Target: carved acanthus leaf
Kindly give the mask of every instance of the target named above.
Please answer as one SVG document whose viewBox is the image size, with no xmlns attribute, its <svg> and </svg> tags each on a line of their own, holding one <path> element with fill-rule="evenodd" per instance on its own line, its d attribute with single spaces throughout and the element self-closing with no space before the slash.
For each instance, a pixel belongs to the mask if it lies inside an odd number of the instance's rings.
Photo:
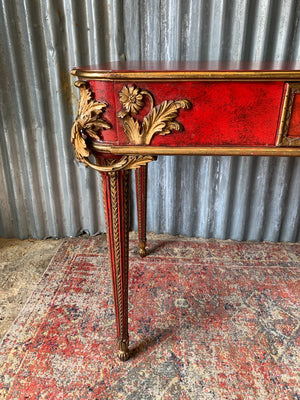
<svg viewBox="0 0 300 400">
<path fill-rule="evenodd" d="M 133 143 L 139 144 L 141 138 L 140 131 L 140 126 L 139 121 L 135 120 L 134 118 L 127 115 L 124 119 L 123 121 L 123 125 L 125 133 L 127 136 L 130 142 Z"/>
<path fill-rule="evenodd" d="M 123 110 L 118 113 L 118 117 L 122 119 L 125 133 L 127 135 L 129 142 L 138 145 L 149 145 L 154 135 L 166 135 L 175 130 L 179 131 L 183 129 L 182 123 L 175 121 L 178 115 L 179 108 L 188 109 L 192 106 L 191 102 L 185 99 L 179 100 L 166 100 L 154 108 L 154 99 L 151 93 L 146 90 L 142 90 L 134 86 L 128 87 L 125 86 L 120 93 L 120 101 L 123 106 Z M 151 110 L 143 119 L 142 124 L 131 115 L 136 114 L 144 107 L 144 102 L 143 95 L 149 98 L 151 105 Z"/>
<path fill-rule="evenodd" d="M 99 102 L 93 99 L 92 93 L 88 86 L 88 83 L 84 81 L 78 81 L 74 83 L 80 90 L 80 97 L 78 109 L 78 114 L 72 127 L 71 136 L 71 141 L 75 150 L 75 153 L 79 161 L 83 163 L 87 166 L 86 158 L 91 154 L 86 142 L 87 138 L 97 139 L 101 138 L 101 130 L 111 128 L 110 124 L 102 118 L 102 114 L 106 107 L 106 103 Z"/>
<path fill-rule="evenodd" d="M 165 101 L 158 106 L 152 109 L 150 113 L 144 119 L 142 127 L 142 134 L 145 138 L 145 144 L 150 144 L 152 137 L 156 134 L 165 135 L 169 134 L 173 130 L 180 130 L 184 127 L 177 121 L 174 121 L 178 114 L 178 108 L 189 108 L 192 106 L 188 100 L 181 100 L 179 101 Z"/>
</svg>

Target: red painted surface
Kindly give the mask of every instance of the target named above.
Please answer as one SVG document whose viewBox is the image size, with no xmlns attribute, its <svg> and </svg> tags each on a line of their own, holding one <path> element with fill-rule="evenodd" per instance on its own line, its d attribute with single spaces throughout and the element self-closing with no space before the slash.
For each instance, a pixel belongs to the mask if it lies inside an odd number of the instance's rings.
<svg viewBox="0 0 300 400">
<path fill-rule="evenodd" d="M 90 87 L 94 95 L 96 100 L 108 104 L 102 116 L 111 126 L 111 129 L 103 130 L 101 132 L 102 140 L 108 143 L 117 143 L 116 123 L 115 118 L 116 120 L 115 112 L 114 97 L 114 86 L 113 82 L 109 82 L 89 81 Z"/>
<path fill-rule="evenodd" d="M 197 82 L 179 82 L 177 85 L 171 82 L 167 83 L 157 82 L 140 82 L 136 85 L 142 89 L 150 91 L 154 97 L 156 106 L 166 100 L 178 100 L 184 98 L 189 100 L 192 104 L 192 109 L 179 111 L 177 120 L 181 122 L 184 127 L 184 131 L 174 131 L 170 134 L 165 136 L 155 135 L 150 145 L 157 146 L 215 146 L 219 145 L 260 146 L 274 146 L 279 117 L 284 82 Z M 107 143 L 112 143 L 122 145 L 129 144 L 123 129 L 122 122 L 116 118 L 116 114 L 122 109 L 119 99 L 119 93 L 126 83 L 115 82 L 90 81 L 91 88 L 94 93 L 96 100 L 107 103 L 107 107 L 103 115 L 104 119 L 112 125 L 111 129 L 102 131 L 102 140 Z M 300 98 L 296 96 L 295 111 L 292 116 L 290 134 L 299 133 Z M 150 105 L 146 102 L 140 116 L 133 116 L 142 122 L 143 116 L 150 111 Z"/>
<path fill-rule="evenodd" d="M 176 131 L 164 136 L 156 135 L 150 144 L 154 146 L 205 146 L 228 145 L 255 146 L 274 145 L 280 111 L 284 82 L 196 82 L 179 82 L 177 85 L 171 82 L 167 83 L 151 82 L 138 82 L 137 87 L 151 92 L 154 97 L 156 106 L 166 100 L 188 99 L 192 104 L 192 110 L 180 110 L 177 120 L 181 122 L 185 130 L 181 132 Z M 128 140 L 123 130 L 122 121 L 117 121 L 117 129 L 119 144 L 128 144 Z M 119 100 L 119 93 L 125 84 L 117 82 L 114 87 L 115 95 L 116 113 L 122 109 Z M 150 109 L 146 102 L 145 110 L 148 106 L 148 113 Z M 102 86 L 101 81 L 96 84 Z"/>
<path fill-rule="evenodd" d="M 290 137 L 300 137 L 300 94 L 295 94 L 293 106 L 292 111 L 289 128 L 288 135 Z"/>
</svg>

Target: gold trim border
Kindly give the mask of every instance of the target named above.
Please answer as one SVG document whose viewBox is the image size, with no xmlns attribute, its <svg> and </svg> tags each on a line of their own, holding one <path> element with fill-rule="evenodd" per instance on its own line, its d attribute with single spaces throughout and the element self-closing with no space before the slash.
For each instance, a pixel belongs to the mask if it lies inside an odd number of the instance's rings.
<svg viewBox="0 0 300 400">
<path fill-rule="evenodd" d="M 234 80 L 276 80 L 285 81 L 300 80 L 300 70 L 281 70 L 263 71 L 259 70 L 247 71 L 243 71 L 239 70 L 235 71 L 169 71 L 122 71 L 118 72 L 110 70 L 86 70 L 78 68 L 74 68 L 71 72 L 71 75 L 89 80 L 116 81 L 127 81 L 127 80 L 135 82 L 140 81 L 167 81 L 174 80 L 178 81 L 209 80 L 225 80 L 229 81 Z"/>
<path fill-rule="evenodd" d="M 276 142 L 276 146 L 291 146 L 289 147 L 295 146 L 300 147 L 300 132 L 298 137 L 288 137 L 290 123 L 294 101 L 294 99 L 296 94 L 300 95 L 300 82 L 291 82 L 293 83 L 288 82 L 286 86 L 285 96 L 284 101 L 279 128 L 278 134 Z"/>
<path fill-rule="evenodd" d="M 230 146 L 206 147 L 176 147 L 158 146 L 160 147 L 152 146 L 121 146 L 105 145 L 93 142 L 91 145 L 92 152 L 97 153 L 101 152 L 119 155 L 146 155 L 150 156 L 167 155 L 196 155 L 211 156 L 215 155 L 226 156 L 282 156 L 295 157 L 300 156 L 300 148 L 294 147 L 234 147 Z"/>
</svg>

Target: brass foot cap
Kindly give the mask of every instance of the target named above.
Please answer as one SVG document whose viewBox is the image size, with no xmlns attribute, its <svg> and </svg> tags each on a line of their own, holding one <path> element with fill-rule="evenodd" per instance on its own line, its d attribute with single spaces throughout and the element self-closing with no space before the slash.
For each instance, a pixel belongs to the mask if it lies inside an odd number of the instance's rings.
<svg viewBox="0 0 300 400">
<path fill-rule="evenodd" d="M 139 254 L 141 258 L 142 256 L 142 258 L 146 256 L 147 254 L 145 247 L 146 247 L 146 242 L 140 241 L 139 244 Z"/>
<path fill-rule="evenodd" d="M 129 359 L 130 355 L 128 347 L 129 347 L 129 341 L 127 340 L 125 341 L 119 341 L 118 344 L 118 356 L 121 361 L 126 361 Z"/>
<path fill-rule="evenodd" d="M 123 362 L 128 360 L 130 356 L 130 354 L 128 350 L 127 352 L 121 351 L 119 349 L 118 353 L 118 357 L 122 362 L 123 360 Z"/>
<path fill-rule="evenodd" d="M 140 249 L 139 252 L 139 256 L 143 258 L 146 257 L 147 253 L 145 249 Z"/>
</svg>

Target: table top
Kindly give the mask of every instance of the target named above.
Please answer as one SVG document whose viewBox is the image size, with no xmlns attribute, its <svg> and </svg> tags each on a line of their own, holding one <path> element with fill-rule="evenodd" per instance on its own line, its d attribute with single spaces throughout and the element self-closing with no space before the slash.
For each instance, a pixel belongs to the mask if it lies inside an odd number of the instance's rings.
<svg viewBox="0 0 300 400">
<path fill-rule="evenodd" d="M 300 61 L 290 62 L 255 62 L 211 61 L 207 62 L 193 61 L 129 61 L 125 62 L 112 62 L 103 64 L 78 67 L 74 67 L 71 73 L 76 77 L 94 80 L 155 80 L 159 79 L 166 80 L 216 80 L 220 79 L 225 80 L 249 80 L 300 80 Z"/>
</svg>

